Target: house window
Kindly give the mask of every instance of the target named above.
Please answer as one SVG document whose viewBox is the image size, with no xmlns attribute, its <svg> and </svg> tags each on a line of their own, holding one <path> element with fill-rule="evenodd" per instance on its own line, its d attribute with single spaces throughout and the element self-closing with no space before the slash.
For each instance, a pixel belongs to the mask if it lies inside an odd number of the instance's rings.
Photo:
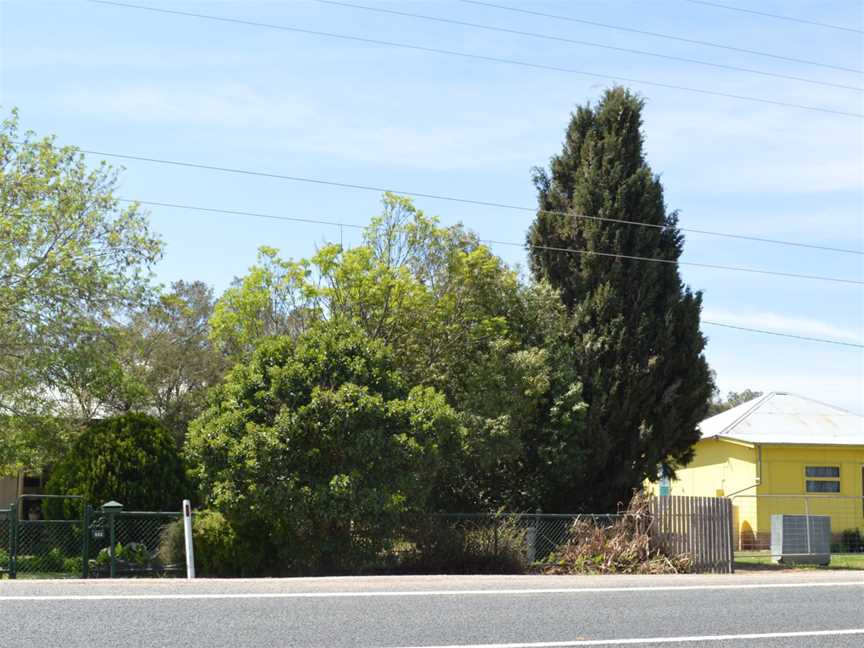
<svg viewBox="0 0 864 648">
<path fill-rule="evenodd" d="M 840 493 L 840 468 L 837 466 L 807 466 L 805 469 L 805 478 L 806 492 L 811 493 Z"/>
</svg>

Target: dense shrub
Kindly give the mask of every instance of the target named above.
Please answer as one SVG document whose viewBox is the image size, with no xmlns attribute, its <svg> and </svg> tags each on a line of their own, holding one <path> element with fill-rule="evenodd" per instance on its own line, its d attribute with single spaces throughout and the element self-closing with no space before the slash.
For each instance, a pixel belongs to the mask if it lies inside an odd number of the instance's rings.
<svg viewBox="0 0 864 648">
<path fill-rule="evenodd" d="M 493 517 L 479 520 L 461 520 L 449 518 L 431 518 L 412 532 L 414 540 L 410 549 L 402 556 L 397 569 L 409 572 L 428 573 L 491 574 L 514 574 L 525 573 L 530 567 L 527 559 L 526 530 L 511 519 Z"/>
<path fill-rule="evenodd" d="M 216 394 L 210 407 L 192 424 L 185 448 L 208 505 L 221 511 L 231 524 L 248 559 L 270 574 L 333 573 L 357 571 L 377 562 L 395 543 L 407 514 L 426 510 L 443 458 L 457 455 L 463 436 L 455 414 L 438 392 L 429 388 L 407 389 L 394 366 L 388 349 L 347 323 L 330 322 L 316 326 L 295 340 L 285 337 L 262 342 L 249 361 L 236 366 Z"/>
<path fill-rule="evenodd" d="M 68 453 L 55 467 L 46 486 L 47 493 L 66 495 L 80 495 L 96 507 L 109 500 L 119 501 L 128 510 L 177 510 L 186 491 L 185 479 L 179 453 L 172 435 L 155 419 L 141 414 L 127 414 L 91 422 L 77 439 Z M 62 507 L 70 508 L 70 504 L 46 499 L 45 511 L 49 517 L 58 517 L 64 514 Z M 64 511 L 79 516 L 80 511 Z"/>
<path fill-rule="evenodd" d="M 853 553 L 860 552 L 864 552 L 864 539 L 860 530 L 856 528 L 842 530 L 840 537 L 840 545 L 839 550 Z"/>
<path fill-rule="evenodd" d="M 254 551 L 244 549 L 233 528 L 219 511 L 206 510 L 193 514 L 193 544 L 195 559 L 196 575 L 208 577 L 227 577 L 253 575 L 260 573 L 261 557 Z M 164 565 L 179 565 L 185 563 L 185 554 L 183 520 L 179 520 L 165 528 L 162 535 L 159 555 Z"/>
</svg>

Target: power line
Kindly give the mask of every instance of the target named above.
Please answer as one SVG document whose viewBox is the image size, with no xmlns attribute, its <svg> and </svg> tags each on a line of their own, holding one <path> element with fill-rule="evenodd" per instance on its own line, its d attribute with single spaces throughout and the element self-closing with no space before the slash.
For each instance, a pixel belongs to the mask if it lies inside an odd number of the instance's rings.
<svg viewBox="0 0 864 648">
<path fill-rule="evenodd" d="M 859 285 L 864 285 L 864 281 L 851 279 L 775 271 L 757 268 L 681 261 L 675 260 L 605 252 L 590 250 L 539 245 L 490 239 L 478 239 L 481 243 L 506 246 L 575 254 L 637 261 L 689 266 L 709 269 L 730 271 L 777 276 L 788 278 L 812 280 Z M 270 215 L 252 212 L 242 212 L 234 210 L 225 210 L 162 202 L 152 204 L 168 207 L 216 213 L 237 214 L 282 220 L 300 221 L 300 219 Z M 305 222 L 341 227 L 346 225 L 335 221 L 313 220 L 309 219 Z M 147 205 L 144 201 L 137 201 Z"/>
<path fill-rule="evenodd" d="M 864 30 L 804 19 L 766 12 L 714 2 L 703 0 L 684 0 L 687 2 L 733 11 L 746 13 L 787 21 L 793 22 L 826 28 L 857 33 L 864 33 Z"/>
<path fill-rule="evenodd" d="M 196 206 L 191 205 L 156 201 L 136 200 L 124 198 L 118 198 L 119 201 L 144 205 L 172 208 L 209 213 L 216 213 L 232 215 L 238 215 L 291 222 L 298 222 L 327 225 L 341 228 L 345 227 L 363 230 L 364 226 L 321 220 L 290 217 L 243 210 L 234 210 Z M 722 322 L 701 319 L 701 323 L 721 327 L 788 338 L 839 345 L 864 349 L 864 345 L 823 338 L 802 336 L 775 331 L 745 327 Z M 480 243 L 512 245 L 524 248 L 523 244 L 507 242 L 480 240 Z"/>
<path fill-rule="evenodd" d="M 254 217 L 264 219 L 323 225 L 362 230 L 366 228 L 364 226 L 347 223 L 278 215 L 268 214 L 257 212 L 204 207 L 184 204 L 140 200 L 124 198 L 117 198 L 118 201 L 126 203 L 135 203 L 148 206 L 172 208 L 203 212 Z"/>
<path fill-rule="evenodd" d="M 370 185 L 342 182 L 307 177 L 266 172 L 150 157 L 78 148 L 81 153 L 167 165 L 276 179 L 305 183 L 381 193 L 387 192 L 406 196 L 518 211 L 535 214 L 551 215 L 631 226 L 643 227 L 660 230 L 670 229 L 671 226 L 612 218 L 579 214 L 570 212 L 538 209 L 529 207 L 489 201 L 456 197 L 446 195 L 396 189 Z M 849 254 L 864 255 L 864 251 L 858 250 L 731 233 L 693 228 L 677 227 L 679 231 L 704 235 L 756 242 Z"/>
<path fill-rule="evenodd" d="M 731 266 L 674 260 L 603 252 L 599 251 L 515 243 L 485 239 L 480 239 L 483 243 L 502 245 L 526 247 L 532 249 L 566 253 L 571 253 L 638 261 L 651 262 L 698 267 L 702 268 L 779 276 L 789 278 L 825 281 L 860 285 L 864 285 L 864 281 L 823 276 L 819 275 L 810 275 L 791 273 L 739 266 Z"/>
<path fill-rule="evenodd" d="M 670 60 L 689 63 L 716 68 L 796 81 L 805 83 L 864 92 L 864 88 L 855 86 L 749 68 L 642 50 L 627 48 L 533 32 L 499 27 L 483 24 L 419 14 L 332 0 L 312 0 L 322 4 L 411 18 L 496 32 L 511 34 L 544 40 L 560 42 Z"/>
<path fill-rule="evenodd" d="M 864 74 L 864 70 L 857 68 L 849 68 L 811 60 L 792 57 L 756 50 L 696 39 L 655 32 L 576 18 L 569 16 L 548 13 L 516 7 L 508 6 L 482 0 L 458 0 L 460 2 L 542 17 L 633 33 L 704 46 L 728 50 L 790 62 L 815 66 L 860 74 Z"/>
<path fill-rule="evenodd" d="M 384 46 L 408 50 L 439 54 L 467 59 L 484 61 L 604 79 L 683 91 L 709 96 L 729 98 L 748 102 L 795 108 L 805 110 L 851 117 L 864 118 L 864 114 L 775 100 L 766 98 L 743 95 L 687 86 L 598 73 L 513 59 L 489 56 L 382 40 L 330 32 L 326 32 L 218 16 L 143 6 L 106 0 L 88 0 L 93 3 L 154 12 L 272 29 L 315 36 Z"/>
<path fill-rule="evenodd" d="M 819 342 L 864 349 L 864 344 L 851 343 L 831 339 L 797 335 L 762 329 L 753 328 L 706 320 L 701 320 L 701 324 L 705 324 L 720 327 L 777 336 L 809 341 Z"/>
</svg>

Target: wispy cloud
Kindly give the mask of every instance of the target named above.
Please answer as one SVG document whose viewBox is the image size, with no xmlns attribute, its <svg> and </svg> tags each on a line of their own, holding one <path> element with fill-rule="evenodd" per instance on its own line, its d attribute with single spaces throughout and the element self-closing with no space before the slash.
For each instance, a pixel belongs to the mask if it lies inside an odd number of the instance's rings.
<svg viewBox="0 0 864 648">
<path fill-rule="evenodd" d="M 649 104 L 646 122 L 649 126 L 647 144 L 652 161 L 662 172 L 686 177 L 688 190 L 716 194 L 781 192 L 816 193 L 832 191 L 861 191 L 864 186 L 864 124 L 854 119 L 803 114 L 797 119 L 778 120 L 776 110 L 756 108 L 748 111 L 720 109 L 709 104 L 699 111 L 699 119 L 694 119 L 693 112 L 684 112 L 666 107 L 653 113 Z M 700 155 L 697 166 L 691 163 L 694 150 L 711 150 L 711 156 Z M 794 155 L 777 155 L 781 151 L 796 151 Z"/>
<path fill-rule="evenodd" d="M 80 114 L 132 125 L 170 125 L 220 129 L 220 138 L 239 137 L 245 143 L 284 153 L 313 153 L 354 162 L 443 169 L 511 166 L 524 163 L 524 143 L 532 138 L 533 125 L 516 113 L 495 115 L 467 110 L 461 111 L 448 119 L 424 120 L 422 110 L 396 112 L 388 97 L 352 95 L 352 110 L 304 95 L 279 90 L 263 92 L 243 83 L 160 83 L 119 84 L 113 87 L 72 86 L 54 90 L 51 100 L 54 105 Z"/>
<path fill-rule="evenodd" d="M 830 323 L 807 317 L 785 315 L 776 313 L 766 312 L 737 313 L 724 310 L 706 309 L 703 313 L 703 319 L 725 323 L 732 325 L 774 331 L 796 335 L 815 337 L 823 337 L 840 341 L 864 344 L 864 326 L 858 329 L 841 327 Z"/>
</svg>

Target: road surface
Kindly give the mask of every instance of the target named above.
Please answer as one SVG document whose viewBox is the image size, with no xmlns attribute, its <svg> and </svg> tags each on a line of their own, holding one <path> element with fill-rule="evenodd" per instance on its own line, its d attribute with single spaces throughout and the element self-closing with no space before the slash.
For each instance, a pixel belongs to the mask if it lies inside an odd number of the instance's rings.
<svg viewBox="0 0 864 648">
<path fill-rule="evenodd" d="M 240 647 L 367 648 L 561 648 L 583 646 L 633 646 L 745 648 L 864 647 L 864 572 L 815 571 L 749 573 L 726 576 L 624 577 L 410 577 L 242 580 L 34 581 L 0 581 L 0 647 L 5 648 L 61 647 L 65 648 L 140 647 L 236 648 Z"/>
</svg>

